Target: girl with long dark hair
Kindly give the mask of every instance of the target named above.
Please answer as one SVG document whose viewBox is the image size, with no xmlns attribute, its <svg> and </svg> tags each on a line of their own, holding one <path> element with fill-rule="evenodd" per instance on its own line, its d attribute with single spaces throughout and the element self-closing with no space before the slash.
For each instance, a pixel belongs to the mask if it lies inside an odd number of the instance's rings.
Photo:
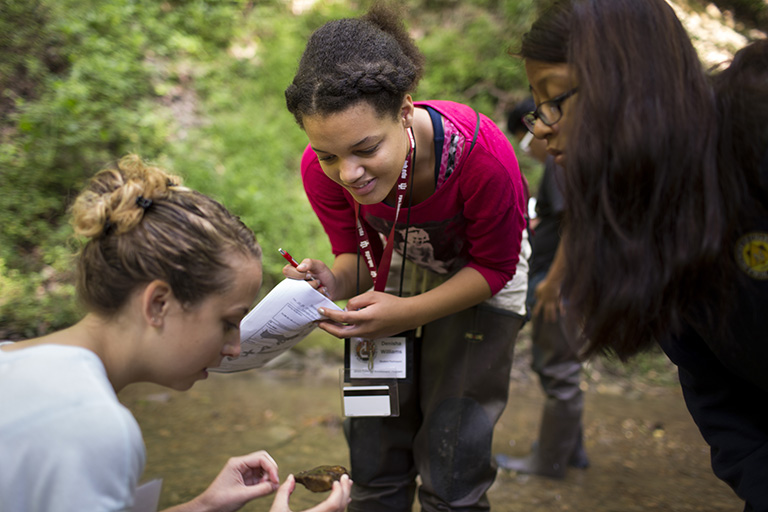
<svg viewBox="0 0 768 512">
<path fill-rule="evenodd" d="M 571 312 L 582 322 L 589 355 L 606 351 L 625 359 L 657 342 L 677 365 L 686 402 L 706 441 L 711 445 L 713 470 L 747 502 L 747 510 L 768 510 L 768 420 L 760 408 L 768 399 L 768 219 L 768 40 L 757 41 L 738 52 L 727 70 L 712 75 L 704 70 L 687 34 L 671 8 L 664 0 L 568 0 L 557 2 L 537 20 L 523 38 L 521 53 L 537 108 L 524 119 L 535 136 L 547 140 L 548 151 L 565 167 L 568 230 L 563 243 L 569 257 L 562 292 Z"/>
</svg>

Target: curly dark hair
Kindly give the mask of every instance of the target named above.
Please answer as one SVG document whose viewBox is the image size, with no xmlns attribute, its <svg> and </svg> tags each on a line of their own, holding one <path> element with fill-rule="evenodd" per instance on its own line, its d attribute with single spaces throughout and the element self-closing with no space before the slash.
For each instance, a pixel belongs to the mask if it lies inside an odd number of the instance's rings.
<svg viewBox="0 0 768 512">
<path fill-rule="evenodd" d="M 373 5 L 365 15 L 359 18 L 349 18 L 330 21 L 314 32 L 308 42 L 299 64 L 295 77 L 285 92 L 287 107 L 303 129 L 303 116 L 324 115 L 340 112 L 361 101 L 368 101 L 380 116 L 390 115 L 396 118 L 404 96 L 414 91 L 423 73 L 424 58 L 407 32 L 399 15 L 392 5 L 380 2 Z"/>
</svg>

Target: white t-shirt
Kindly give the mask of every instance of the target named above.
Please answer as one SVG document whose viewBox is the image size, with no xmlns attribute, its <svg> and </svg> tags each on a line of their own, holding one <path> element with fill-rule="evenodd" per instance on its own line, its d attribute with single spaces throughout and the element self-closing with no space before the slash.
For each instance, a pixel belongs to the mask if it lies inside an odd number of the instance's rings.
<svg viewBox="0 0 768 512">
<path fill-rule="evenodd" d="M 0 351 L 0 512 L 88 512 L 129 510 L 133 505 L 135 489 L 145 466 L 145 450 L 139 426 L 129 411 L 119 402 L 101 361 L 94 353 L 83 348 L 57 345 L 43 345 L 10 352 Z"/>
</svg>

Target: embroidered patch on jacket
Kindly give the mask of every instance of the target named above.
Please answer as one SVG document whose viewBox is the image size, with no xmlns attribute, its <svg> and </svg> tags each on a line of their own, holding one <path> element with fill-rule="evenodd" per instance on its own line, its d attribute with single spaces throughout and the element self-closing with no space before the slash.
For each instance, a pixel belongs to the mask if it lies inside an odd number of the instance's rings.
<svg viewBox="0 0 768 512">
<path fill-rule="evenodd" d="M 736 246 L 736 259 L 739 266 L 745 273 L 754 279 L 764 280 L 768 280 L 768 233 L 760 232 L 753 232 L 745 235 L 738 239 Z"/>
</svg>

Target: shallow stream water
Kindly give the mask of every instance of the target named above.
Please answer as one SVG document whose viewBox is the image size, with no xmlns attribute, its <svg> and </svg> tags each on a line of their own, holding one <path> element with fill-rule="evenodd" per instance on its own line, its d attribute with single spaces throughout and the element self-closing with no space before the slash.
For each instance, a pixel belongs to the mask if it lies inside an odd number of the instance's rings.
<svg viewBox="0 0 768 512">
<path fill-rule="evenodd" d="M 340 464 L 348 467 L 348 455 L 341 425 L 337 364 L 305 362 L 298 364 L 281 364 L 274 368 L 224 375 L 216 373 L 183 394 L 145 383 L 128 387 L 119 395 L 122 402 L 132 410 L 143 430 L 148 456 L 144 479 L 163 478 L 161 508 L 186 501 L 202 491 L 219 471 L 228 457 L 264 448 L 278 461 L 281 477 L 323 464 Z M 708 449 L 685 408 L 679 387 L 643 386 L 639 390 L 627 383 L 623 386 L 587 386 L 585 416 L 585 443 L 592 466 L 584 470 L 570 469 L 564 481 L 500 471 L 489 495 L 494 512 L 580 511 L 599 512 L 666 511 L 739 512 L 744 504 L 711 472 Z M 524 456 L 536 436 L 543 397 L 536 378 L 523 364 L 517 364 L 510 385 L 510 401 L 495 431 L 494 452 Z M 291 499 L 291 509 L 297 512 L 317 504 L 326 494 L 313 494 L 299 485 Z M 247 504 L 245 511 L 269 511 L 271 496 Z"/>
</svg>

